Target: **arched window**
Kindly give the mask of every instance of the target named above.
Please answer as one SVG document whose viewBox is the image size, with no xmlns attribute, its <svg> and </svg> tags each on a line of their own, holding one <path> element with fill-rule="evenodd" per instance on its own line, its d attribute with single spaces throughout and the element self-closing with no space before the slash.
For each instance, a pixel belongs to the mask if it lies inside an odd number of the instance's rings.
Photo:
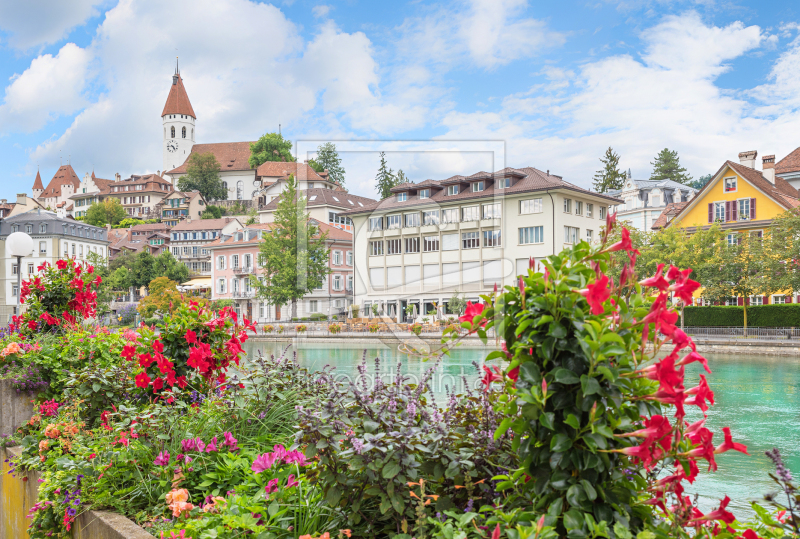
<svg viewBox="0 0 800 539">
<path fill-rule="evenodd" d="M 242 200 L 243 198 L 243 181 L 239 181 L 237 182 L 236 191 L 236 196 L 238 200 Z"/>
<path fill-rule="evenodd" d="M 171 138 L 175 138 L 176 134 L 175 128 L 173 125 L 171 128 Z"/>
<path fill-rule="evenodd" d="M 225 190 L 227 190 L 228 189 L 227 182 L 224 182 L 223 180 L 222 184 Z"/>
<path fill-rule="evenodd" d="M 185 140 L 187 132 L 186 131 L 186 126 L 182 127 L 182 138 L 184 138 Z"/>
</svg>

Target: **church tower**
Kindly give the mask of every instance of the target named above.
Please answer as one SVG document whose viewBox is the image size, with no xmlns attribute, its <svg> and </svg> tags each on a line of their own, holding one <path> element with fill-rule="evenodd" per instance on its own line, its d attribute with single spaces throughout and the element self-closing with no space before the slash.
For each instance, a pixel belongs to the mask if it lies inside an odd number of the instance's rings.
<svg viewBox="0 0 800 539">
<path fill-rule="evenodd" d="M 162 113 L 163 133 L 163 171 L 167 172 L 182 165 L 188 157 L 195 142 L 195 129 L 196 117 L 183 84 L 176 61 L 176 69 L 172 79 L 172 83 L 166 103 Z"/>
<path fill-rule="evenodd" d="M 37 175 L 34 182 L 32 190 L 32 198 L 37 199 L 43 194 L 44 188 L 42 180 L 39 172 L 37 169 Z"/>
</svg>

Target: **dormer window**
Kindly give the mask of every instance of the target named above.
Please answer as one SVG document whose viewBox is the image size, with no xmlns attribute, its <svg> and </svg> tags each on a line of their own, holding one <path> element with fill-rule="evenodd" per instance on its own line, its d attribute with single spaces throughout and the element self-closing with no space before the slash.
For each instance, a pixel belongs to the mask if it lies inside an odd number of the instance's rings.
<svg viewBox="0 0 800 539">
<path fill-rule="evenodd" d="M 407 192 L 397 193 L 397 201 L 400 202 L 407 201 Z"/>
<path fill-rule="evenodd" d="M 458 194 L 459 192 L 459 186 L 457 185 L 449 185 L 451 186 L 447 186 L 447 195 L 449 196 L 453 196 Z"/>
<path fill-rule="evenodd" d="M 510 177 L 506 177 L 501 179 L 496 182 L 496 186 L 498 189 L 502 189 L 509 188 L 511 185 L 511 179 Z"/>
<path fill-rule="evenodd" d="M 735 177 L 731 177 L 729 178 L 725 178 L 724 181 L 724 188 L 725 192 L 733 192 L 737 191 L 737 178 Z"/>
<path fill-rule="evenodd" d="M 424 189 L 419 191 L 419 198 L 421 199 L 425 199 L 430 198 L 430 189 Z"/>
<path fill-rule="evenodd" d="M 484 190 L 484 183 L 483 181 L 479 181 L 477 182 L 473 182 L 472 185 L 472 192 L 479 192 Z"/>
</svg>

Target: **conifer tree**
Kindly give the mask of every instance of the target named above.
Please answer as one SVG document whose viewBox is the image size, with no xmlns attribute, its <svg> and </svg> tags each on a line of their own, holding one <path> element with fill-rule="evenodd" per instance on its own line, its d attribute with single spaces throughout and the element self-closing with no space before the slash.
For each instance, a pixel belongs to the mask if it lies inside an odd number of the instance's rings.
<svg viewBox="0 0 800 539">
<path fill-rule="evenodd" d="M 380 152 L 380 163 L 378 172 L 376 176 L 377 187 L 379 194 L 379 199 L 384 200 L 392 195 L 391 190 L 394 186 L 398 185 L 397 177 L 393 174 L 392 169 L 388 168 L 385 157 L 385 152 Z"/>
<path fill-rule="evenodd" d="M 692 177 L 687 174 L 687 170 L 680 166 L 679 158 L 677 152 L 664 148 L 656 157 L 654 162 L 651 163 L 654 168 L 650 178 L 652 180 L 664 180 L 668 179 L 683 184 L 688 184 L 692 181 Z"/>
<path fill-rule="evenodd" d="M 341 159 L 336 149 L 335 143 L 327 142 L 318 147 L 316 158 L 313 161 L 316 166 L 311 165 L 318 172 L 323 172 L 326 168 L 328 171 L 329 179 L 340 186 L 344 186 L 345 178 L 345 170 L 341 164 Z M 309 164 L 312 164 L 310 159 Z"/>
<path fill-rule="evenodd" d="M 610 146 L 605 153 L 600 159 L 604 166 L 602 170 L 597 171 L 594 177 L 593 189 L 597 192 L 604 193 L 613 190 L 621 189 L 626 175 L 619 168 L 619 163 L 620 157 Z"/>
</svg>

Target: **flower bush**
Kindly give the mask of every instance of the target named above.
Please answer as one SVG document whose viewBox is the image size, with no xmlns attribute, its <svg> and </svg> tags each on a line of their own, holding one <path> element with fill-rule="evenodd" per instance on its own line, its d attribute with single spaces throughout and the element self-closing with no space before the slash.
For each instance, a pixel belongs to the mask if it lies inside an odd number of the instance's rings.
<svg viewBox="0 0 800 539">
<path fill-rule="evenodd" d="M 408 331 L 409 331 L 415 335 L 418 336 L 421 334 L 422 330 L 422 324 L 416 323 L 408 325 Z"/>
<path fill-rule="evenodd" d="M 328 325 L 328 331 L 332 334 L 338 334 L 341 332 L 342 326 L 341 324 L 337 323 L 332 323 Z"/>
<path fill-rule="evenodd" d="M 295 331 L 298 333 L 303 333 L 307 331 L 307 326 L 304 324 L 297 324 L 295 327 Z"/>
<path fill-rule="evenodd" d="M 264 334 L 271 334 L 275 329 L 275 327 L 274 326 L 270 324 L 265 324 L 262 329 Z"/>
<path fill-rule="evenodd" d="M 377 333 L 379 329 L 379 325 L 376 323 L 371 323 L 370 325 L 369 323 L 368 329 L 370 333 Z"/>
</svg>

